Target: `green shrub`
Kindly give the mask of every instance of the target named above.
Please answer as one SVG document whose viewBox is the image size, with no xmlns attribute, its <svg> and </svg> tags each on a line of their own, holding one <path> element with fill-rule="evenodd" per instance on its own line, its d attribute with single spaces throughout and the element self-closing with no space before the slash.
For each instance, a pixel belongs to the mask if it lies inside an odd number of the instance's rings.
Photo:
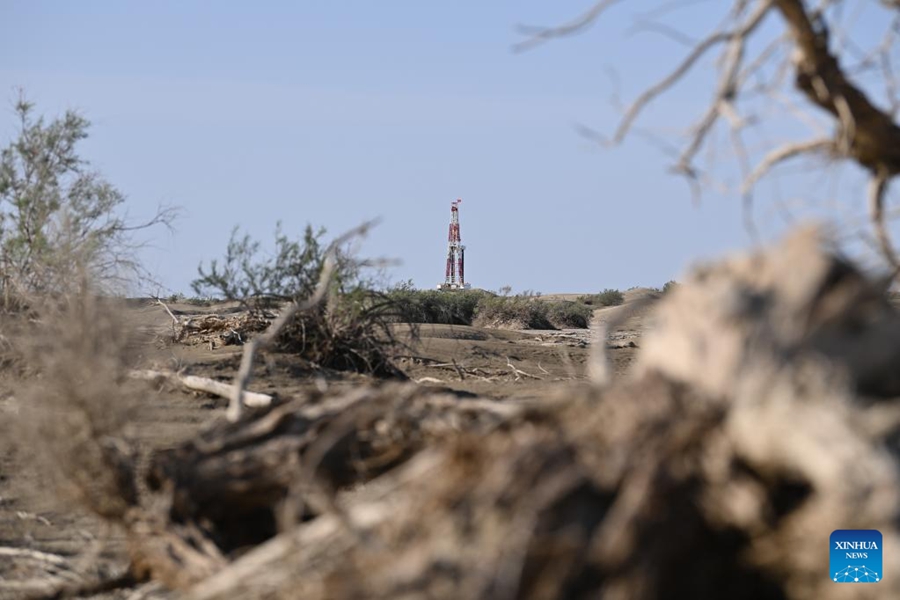
<svg viewBox="0 0 900 600">
<path fill-rule="evenodd" d="M 515 296 L 484 296 L 478 304 L 474 324 L 484 327 L 495 327 L 521 329 L 554 329 L 549 319 L 549 303 L 529 295 L 517 295 Z"/>
<path fill-rule="evenodd" d="M 34 105 L 22 96 L 15 105 L 17 124 L 15 134 L 0 151 L 0 310 L 19 310 L 27 306 L 32 298 L 54 296 L 78 290 L 85 280 L 106 293 L 123 291 L 122 287 L 136 279 L 148 279 L 149 275 L 140 265 L 137 255 L 141 245 L 133 237 L 135 232 L 159 224 L 170 226 L 176 215 L 172 209 L 162 209 L 145 223 L 134 223 L 121 216 L 125 196 L 78 154 L 78 144 L 88 136 L 89 122 L 76 112 L 68 111 L 64 116 L 47 121 L 33 114 Z"/>
<path fill-rule="evenodd" d="M 188 297 L 181 293 L 173 293 L 166 299 L 170 303 L 179 303 L 202 307 L 210 307 L 213 303 L 213 299 L 208 297 L 203 298 L 198 296 Z"/>
<path fill-rule="evenodd" d="M 399 374 L 390 359 L 391 349 L 398 343 L 391 328 L 395 311 L 393 305 L 385 295 L 373 290 L 372 282 L 364 276 L 367 263 L 357 259 L 344 249 L 338 248 L 336 252 L 337 259 L 328 300 L 307 311 L 296 314 L 281 331 L 276 342 L 277 350 L 295 353 L 321 367 L 386 375 Z M 302 301 L 312 296 L 331 246 L 323 242 L 324 231 L 307 227 L 301 240 L 293 240 L 283 234 L 280 225 L 276 230 L 274 255 L 261 255 L 259 243 L 234 230 L 223 261 L 212 261 L 207 269 L 202 265 L 198 268 L 200 277 L 191 283 L 196 294 L 207 296 L 214 293 L 229 300 L 238 300 L 254 314 L 267 315 L 271 307 L 288 302 Z"/>
<path fill-rule="evenodd" d="M 538 293 L 525 292 L 514 296 L 500 295 L 482 290 L 416 290 L 409 281 L 389 290 L 386 294 L 395 311 L 395 322 L 426 323 L 526 329 L 588 328 L 592 313 L 591 308 L 582 303 L 571 301 L 550 301 L 541 299 Z"/>
<path fill-rule="evenodd" d="M 417 290 L 408 282 L 390 289 L 386 294 L 386 298 L 391 302 L 396 313 L 395 321 L 410 323 L 424 323 L 458 325 L 471 325 L 474 320 L 477 306 L 482 298 L 491 294 L 481 290 Z"/>
<path fill-rule="evenodd" d="M 560 301 L 548 303 L 548 318 L 551 324 L 558 328 L 588 328 L 591 320 L 593 311 L 590 307 L 583 303 L 574 301 Z"/>
<path fill-rule="evenodd" d="M 578 298 L 578 301 L 590 306 L 600 306 L 604 307 L 609 306 L 616 306 L 621 305 L 624 301 L 624 296 L 619 290 L 611 289 L 606 289 L 597 294 L 588 295 Z"/>
</svg>

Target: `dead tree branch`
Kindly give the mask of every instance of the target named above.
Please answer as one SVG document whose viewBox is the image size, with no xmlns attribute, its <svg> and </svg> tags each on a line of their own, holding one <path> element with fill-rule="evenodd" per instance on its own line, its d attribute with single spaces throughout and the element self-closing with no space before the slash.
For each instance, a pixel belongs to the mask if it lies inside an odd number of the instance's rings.
<svg viewBox="0 0 900 600">
<path fill-rule="evenodd" d="M 510 358 L 506 356 L 507 362 L 507 366 L 511 369 L 512 373 L 515 377 L 515 381 L 519 381 L 523 377 L 538 380 L 542 380 L 543 378 L 539 376 L 532 374 L 526 372 L 514 366 L 511 362 Z"/>
<path fill-rule="evenodd" d="M 562 37 L 577 33 L 590 26 L 608 8 L 622 0 L 601 0 L 581 16 L 566 24 L 556 27 L 544 27 L 522 26 L 518 28 L 519 32 L 529 37 L 524 41 L 514 45 L 514 50 L 520 52 L 528 50 L 554 38 Z"/>
<path fill-rule="evenodd" d="M 70 568 L 69 562 L 63 556 L 24 548 L 4 547 L 0 547 L 0 556 L 4 556 L 14 558 L 25 558 L 49 564 L 58 567 L 68 569 Z"/>
<path fill-rule="evenodd" d="M 177 340 L 179 336 L 179 330 L 181 327 L 181 322 L 165 303 L 161 299 L 157 297 L 155 301 L 158 305 L 162 306 L 171 318 L 173 322 L 172 327 L 172 334 L 173 340 Z"/>
<path fill-rule="evenodd" d="M 876 237 L 880 251 L 892 268 L 896 271 L 900 265 L 886 226 L 884 216 L 884 198 L 888 184 L 888 173 L 884 170 L 880 170 L 871 178 L 869 189 L 870 216 L 874 225 Z"/>
<path fill-rule="evenodd" d="M 169 371 L 161 371 L 149 370 L 135 370 L 130 373 L 130 377 L 154 382 L 165 381 L 177 384 L 189 390 L 203 392 L 229 399 L 234 395 L 234 386 L 229 384 L 205 377 L 190 375 L 185 375 Z M 260 407 L 269 406 L 274 398 L 268 394 L 246 391 L 245 389 L 243 399 L 244 405 L 252 407 Z"/>
<path fill-rule="evenodd" d="M 686 142 L 677 157 L 674 171 L 686 177 L 696 199 L 701 185 L 712 181 L 694 165 L 699 152 L 712 143 L 711 134 L 723 117 L 731 127 L 731 145 L 738 157 L 741 173 L 740 188 L 746 211 L 752 203 L 751 189 L 777 166 L 796 156 L 826 152 L 836 157 L 854 161 L 872 174 L 869 198 L 871 226 L 875 231 L 881 253 L 893 267 L 897 261 L 890 247 L 883 207 L 886 186 L 890 179 L 900 173 L 900 128 L 894 119 L 900 105 L 898 81 L 893 71 L 900 15 L 886 15 L 888 27 L 884 36 L 864 48 L 852 40 L 833 9 L 840 8 L 840 0 L 820 2 L 813 6 L 802 0 L 734 0 L 726 20 L 693 46 L 686 56 L 665 76 L 639 94 L 625 110 L 610 138 L 590 135 L 605 146 L 616 145 L 638 130 L 634 126 L 644 110 L 686 77 L 713 48 L 722 48 L 717 82 L 712 99 L 696 123 L 688 130 Z M 816 137 L 810 141 L 795 140 L 778 147 L 747 147 L 741 133 L 747 124 L 761 123 L 761 115 L 741 113 L 768 106 L 774 116 L 793 116 L 812 128 Z M 519 29 L 527 38 L 514 48 L 523 51 L 547 40 L 584 31 L 615 2 L 600 1 L 576 20 L 558 27 Z M 831 133 L 823 133 L 812 111 L 792 106 L 786 89 L 791 81 L 806 101 L 823 110 L 835 125 Z M 779 17 L 786 29 L 748 56 L 751 38 L 769 34 L 760 33 L 760 25 L 771 12 Z M 887 109 L 880 108 L 852 77 L 865 73 L 881 77 Z M 683 43 L 691 37 L 664 28 L 662 33 Z M 855 63 L 842 66 L 840 56 L 857 56 Z M 892 8 L 894 3 L 882 2 L 885 7 Z"/>
<path fill-rule="evenodd" d="M 276 338 L 285 325 L 296 315 L 318 306 L 327 296 L 332 279 L 338 265 L 337 254 L 339 247 L 351 239 L 359 236 L 363 236 L 375 225 L 377 221 L 368 221 L 340 236 L 332 242 L 327 252 L 318 283 L 312 295 L 307 300 L 295 302 L 284 309 L 278 317 L 263 334 L 255 337 L 245 346 L 239 371 L 234 381 L 233 390 L 226 416 L 231 423 L 239 420 L 245 398 L 245 390 L 250 380 L 256 353 L 270 345 Z"/>
<path fill-rule="evenodd" d="M 877 173 L 884 169 L 889 177 L 900 173 L 900 129 L 889 114 L 876 107 L 869 99 L 865 93 L 847 78 L 836 57 L 829 50 L 829 32 L 826 24 L 820 17 L 814 21 L 801 0 L 775 0 L 775 6 L 782 15 L 794 41 L 795 51 L 793 58 L 796 86 L 811 102 L 832 114 L 839 123 L 838 139 L 846 139 L 846 151 L 848 156 L 872 172 Z"/>
<path fill-rule="evenodd" d="M 821 138 L 803 142 L 786 144 L 769 152 L 763 159 L 745 179 L 742 185 L 742 192 L 745 194 L 749 193 L 756 183 L 776 166 L 785 161 L 802 155 L 826 152 L 834 149 L 834 143 L 832 139 Z"/>
<path fill-rule="evenodd" d="M 629 106 L 612 139 L 613 144 L 620 144 L 629 132 L 634 122 L 645 108 L 649 104 L 678 81 L 712 48 L 723 43 L 739 44 L 756 29 L 771 8 L 771 3 L 767 1 L 762 3 L 743 25 L 733 30 L 714 32 L 699 43 L 677 67 L 664 78 L 646 90 Z M 713 103 L 714 108 L 720 101 L 727 99 L 727 95 L 733 93 L 732 86 L 740 61 L 736 59 L 730 62 L 734 65 L 728 70 L 719 85 L 719 91 Z M 697 129 L 699 134 L 709 129 L 702 125 L 711 118 L 707 116 L 702 119 Z M 731 51 L 740 56 L 743 48 L 739 45 Z M 693 155 L 694 151 L 687 153 Z M 701 144 L 696 142 L 697 147 Z"/>
</svg>

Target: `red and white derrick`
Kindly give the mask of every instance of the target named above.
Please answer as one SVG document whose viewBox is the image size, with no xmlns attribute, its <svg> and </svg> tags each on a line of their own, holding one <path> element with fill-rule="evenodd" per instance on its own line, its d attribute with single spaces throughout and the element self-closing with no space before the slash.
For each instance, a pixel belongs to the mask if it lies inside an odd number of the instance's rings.
<svg viewBox="0 0 900 600">
<path fill-rule="evenodd" d="M 461 242 L 459 218 L 459 205 L 463 200 L 457 199 L 451 203 L 451 217 L 448 238 L 448 248 L 444 283 L 436 286 L 440 289 L 467 289 L 471 286 L 465 282 L 464 269 L 465 247 Z"/>
</svg>

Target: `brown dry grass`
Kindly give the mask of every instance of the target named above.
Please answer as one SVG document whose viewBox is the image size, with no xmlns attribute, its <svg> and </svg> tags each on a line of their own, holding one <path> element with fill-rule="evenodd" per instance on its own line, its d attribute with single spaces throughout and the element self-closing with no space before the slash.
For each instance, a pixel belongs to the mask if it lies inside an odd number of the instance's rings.
<svg viewBox="0 0 900 600">
<path fill-rule="evenodd" d="M 18 338 L 29 363 L 35 365 L 38 375 L 25 381 L 18 394 L 22 408 L 23 441 L 42 440 L 40 444 L 28 443 L 37 451 L 34 457 L 44 463 L 63 497 L 76 500 L 106 519 L 121 519 L 128 507 L 136 502 L 136 490 L 131 467 L 134 457 L 128 438 L 134 434 L 128 430 L 145 389 L 128 377 L 129 368 L 135 359 L 129 351 L 129 333 L 112 302 L 93 296 L 72 296 L 57 304 L 42 306 L 39 324 L 32 328 L 30 336 Z"/>
</svg>

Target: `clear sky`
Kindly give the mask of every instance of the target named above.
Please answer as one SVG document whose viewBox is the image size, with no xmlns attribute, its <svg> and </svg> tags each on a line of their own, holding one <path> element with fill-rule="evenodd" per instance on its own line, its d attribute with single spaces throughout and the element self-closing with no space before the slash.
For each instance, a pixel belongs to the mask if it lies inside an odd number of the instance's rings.
<svg viewBox="0 0 900 600">
<path fill-rule="evenodd" d="M 477 287 L 564 293 L 665 283 L 696 259 L 749 244 L 737 195 L 709 193 L 695 208 L 685 182 L 667 173 L 668 159 L 640 136 L 615 149 L 602 149 L 575 132 L 579 123 L 609 133 L 620 114 L 611 96 L 629 100 L 683 56 L 685 48 L 663 34 L 632 31 L 636 18 L 661 2 L 623 2 L 587 33 L 514 54 L 516 24 L 556 24 L 579 14 L 591 3 L 520 0 L 432 2 L 413 1 L 99 2 L 0 1 L 0 132 L 4 144 L 16 131 L 11 107 L 20 86 L 47 116 L 79 108 L 94 124 L 81 152 L 128 196 L 127 209 L 134 217 L 147 216 L 159 202 L 184 208 L 173 235 L 159 232 L 144 258 L 170 291 L 188 291 L 198 263 L 221 255 L 233 225 L 239 225 L 259 240 L 269 237 L 279 219 L 299 235 L 307 221 L 336 233 L 375 216 L 383 221 L 362 246 L 366 255 L 400 259 L 391 277 L 431 288 L 442 279 L 450 202 L 460 196 L 462 237 L 467 247 L 466 278 Z M 711 95 L 713 70 L 710 61 L 647 114 L 645 125 L 670 132 L 696 118 Z M 668 25 L 696 34 L 716 21 L 727 2 L 707 0 L 665 16 Z M 862 17 L 860 28 L 876 28 L 879 19 Z M 763 208 L 762 220 L 777 231 L 777 221 Z"/>
</svg>

